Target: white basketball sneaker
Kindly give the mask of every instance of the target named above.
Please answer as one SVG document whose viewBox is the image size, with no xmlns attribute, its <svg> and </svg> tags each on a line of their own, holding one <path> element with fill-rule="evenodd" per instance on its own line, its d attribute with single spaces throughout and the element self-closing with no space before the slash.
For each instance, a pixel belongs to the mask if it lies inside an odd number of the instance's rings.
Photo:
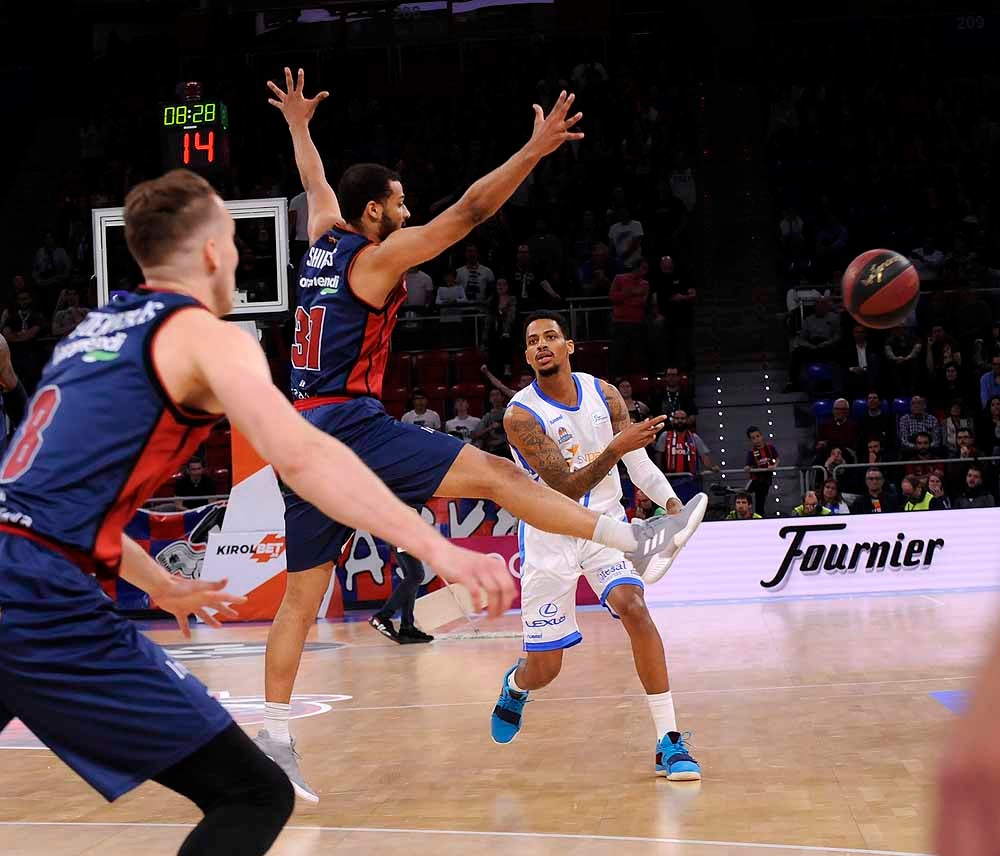
<svg viewBox="0 0 1000 856">
<path fill-rule="evenodd" d="M 645 583 L 652 584 L 661 579 L 666 573 L 679 552 L 689 540 L 703 520 L 708 506 L 708 496 L 704 493 L 699 493 L 688 502 L 677 515 L 664 515 L 650 519 L 632 521 L 638 543 L 636 550 L 625 555 L 633 564 Z"/>
</svg>

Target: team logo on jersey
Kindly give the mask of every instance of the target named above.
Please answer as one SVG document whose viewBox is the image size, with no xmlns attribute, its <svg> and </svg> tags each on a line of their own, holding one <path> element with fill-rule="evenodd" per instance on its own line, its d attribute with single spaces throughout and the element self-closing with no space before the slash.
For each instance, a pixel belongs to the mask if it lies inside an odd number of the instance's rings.
<svg viewBox="0 0 1000 856">
<path fill-rule="evenodd" d="M 326 276 L 308 277 L 301 277 L 299 280 L 299 287 L 304 289 L 315 288 L 320 288 L 320 295 L 334 294 L 338 293 L 340 286 L 340 276 L 336 275 L 331 277 Z"/>
<path fill-rule="evenodd" d="M 597 412 L 592 414 L 593 425 L 597 426 L 609 421 L 609 417 L 607 413 Z"/>
<path fill-rule="evenodd" d="M 243 725 L 264 724 L 265 699 L 261 696 L 233 696 L 227 691 L 215 691 L 211 693 L 230 714 L 236 723 Z M 351 700 L 353 696 L 341 694 L 303 694 L 292 696 L 289 714 L 291 719 L 306 718 L 330 712 L 334 703 Z M 47 749 L 19 719 L 13 719 L 0 735 L 0 749 Z"/>
<path fill-rule="evenodd" d="M 560 444 L 572 442 L 573 438 L 573 434 L 561 425 L 558 429 L 558 441 Z"/>
<path fill-rule="evenodd" d="M 58 364 L 71 357 L 83 353 L 82 361 L 87 363 L 106 362 L 117 359 L 122 348 L 127 340 L 127 333 L 119 332 L 112 335 L 105 335 L 76 339 L 68 338 L 54 348 L 52 360 L 54 364 Z"/>
<path fill-rule="evenodd" d="M 100 349 L 86 352 L 82 358 L 84 363 L 107 362 L 112 361 L 118 358 L 119 354 L 116 352 Z"/>
</svg>

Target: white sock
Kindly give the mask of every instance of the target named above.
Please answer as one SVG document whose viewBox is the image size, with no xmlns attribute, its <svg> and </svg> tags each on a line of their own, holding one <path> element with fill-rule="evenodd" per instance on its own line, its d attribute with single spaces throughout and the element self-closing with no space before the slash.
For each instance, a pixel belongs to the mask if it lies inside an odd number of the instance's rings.
<svg viewBox="0 0 1000 856">
<path fill-rule="evenodd" d="M 626 553 L 634 551 L 637 547 L 638 543 L 631 524 L 620 520 L 616 520 L 606 515 L 601 515 L 596 525 L 593 535 L 592 540 Z"/>
<path fill-rule="evenodd" d="M 271 738 L 279 741 L 290 742 L 289 722 L 290 710 L 290 704 L 286 704 L 270 702 L 265 702 L 265 722 L 266 728 Z"/>
<path fill-rule="evenodd" d="M 654 722 L 658 739 L 662 738 L 667 732 L 677 732 L 675 711 L 671 691 L 658 694 L 650 694 L 646 696 Z"/>
<path fill-rule="evenodd" d="M 516 692 L 523 693 L 529 692 L 520 688 L 516 683 L 515 678 L 516 670 L 511 672 L 509 676 L 507 681 L 508 687 L 512 690 Z"/>
</svg>

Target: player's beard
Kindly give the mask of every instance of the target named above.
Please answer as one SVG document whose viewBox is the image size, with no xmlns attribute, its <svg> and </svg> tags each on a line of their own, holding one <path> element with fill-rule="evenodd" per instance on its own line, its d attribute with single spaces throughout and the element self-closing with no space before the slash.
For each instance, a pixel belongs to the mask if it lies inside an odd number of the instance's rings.
<svg viewBox="0 0 1000 856">
<path fill-rule="evenodd" d="M 537 372 L 540 377 L 550 377 L 555 375 L 559 373 L 560 369 L 561 368 L 557 365 L 554 364 L 544 369 L 541 368 L 537 369 Z"/>
<path fill-rule="evenodd" d="M 402 227 L 402 224 L 396 225 L 388 215 L 385 210 L 383 210 L 379 225 L 379 240 L 383 241 L 397 229 Z"/>
</svg>

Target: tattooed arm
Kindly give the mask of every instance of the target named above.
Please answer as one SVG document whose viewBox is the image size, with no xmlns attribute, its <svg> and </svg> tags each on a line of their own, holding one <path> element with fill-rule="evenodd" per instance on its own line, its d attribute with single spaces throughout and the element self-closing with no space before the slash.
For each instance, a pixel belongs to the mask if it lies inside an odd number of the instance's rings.
<svg viewBox="0 0 1000 856">
<path fill-rule="evenodd" d="M 642 448 L 652 441 L 665 417 L 660 416 L 637 423 L 631 423 L 625 404 L 617 390 L 605 384 L 603 388 L 611 412 L 613 428 L 617 433 L 605 450 L 592 462 L 574 471 L 570 467 L 556 443 L 545 432 L 533 413 L 515 404 L 507 409 L 504 419 L 504 425 L 509 441 L 518 451 L 531 468 L 535 470 L 546 485 L 574 500 L 578 500 L 597 485 L 627 452 Z M 609 390 L 613 390 L 614 396 L 609 395 Z"/>
</svg>

